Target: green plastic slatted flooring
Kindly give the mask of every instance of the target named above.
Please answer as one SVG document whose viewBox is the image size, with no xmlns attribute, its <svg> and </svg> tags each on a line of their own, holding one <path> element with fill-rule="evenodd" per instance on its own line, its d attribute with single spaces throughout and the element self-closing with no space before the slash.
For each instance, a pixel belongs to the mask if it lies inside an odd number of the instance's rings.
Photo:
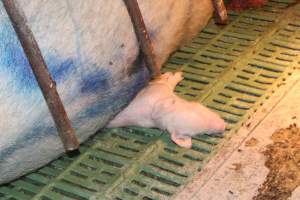
<svg viewBox="0 0 300 200">
<path fill-rule="evenodd" d="M 193 147 L 189 150 L 179 148 L 170 141 L 168 134 L 155 129 L 129 128 L 103 130 L 81 146 L 81 153 L 80 157 L 70 158 L 64 156 L 31 174 L 9 184 L 0 187 L 0 199 L 18 200 L 37 199 L 48 200 L 69 199 L 77 199 L 82 200 L 89 199 L 142 200 L 169 199 L 175 196 L 184 186 L 205 164 L 225 141 L 242 126 L 244 121 L 285 81 L 300 64 L 300 5 L 290 6 L 293 0 L 271 0 L 263 9 L 243 12 L 239 14 L 230 12 L 230 24 L 226 26 L 217 26 L 212 22 L 188 45 L 182 48 L 173 55 L 162 71 L 174 71 L 182 67 L 185 78 L 176 89 L 177 93 L 184 98 L 198 101 L 219 112 L 228 124 L 225 137 L 211 137 L 206 135 L 198 136 L 193 139 Z"/>
</svg>

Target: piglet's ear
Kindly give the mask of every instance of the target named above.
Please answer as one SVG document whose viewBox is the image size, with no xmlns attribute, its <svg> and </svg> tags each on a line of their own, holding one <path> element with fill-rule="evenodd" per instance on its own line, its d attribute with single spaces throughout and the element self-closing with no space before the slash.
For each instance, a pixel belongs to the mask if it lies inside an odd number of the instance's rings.
<svg viewBox="0 0 300 200">
<path fill-rule="evenodd" d="M 188 136 L 180 137 L 175 133 L 171 133 L 171 137 L 172 141 L 181 147 L 188 148 L 190 149 L 192 146 L 192 141 L 191 137 Z"/>
</svg>

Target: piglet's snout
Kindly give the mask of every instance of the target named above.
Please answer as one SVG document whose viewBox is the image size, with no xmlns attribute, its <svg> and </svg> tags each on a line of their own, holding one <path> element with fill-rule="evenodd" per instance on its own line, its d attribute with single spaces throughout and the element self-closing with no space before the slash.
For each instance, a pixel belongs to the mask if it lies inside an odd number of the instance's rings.
<svg viewBox="0 0 300 200">
<path fill-rule="evenodd" d="M 216 127 L 216 131 L 220 132 L 224 132 L 226 128 L 226 124 L 224 120 L 221 118 L 219 116 L 215 123 Z"/>
<path fill-rule="evenodd" d="M 226 128 L 226 124 L 225 121 L 219 116 L 217 115 L 215 116 L 209 120 L 209 128 L 208 126 L 209 133 L 213 134 L 214 133 L 222 133 L 224 132 Z"/>
</svg>

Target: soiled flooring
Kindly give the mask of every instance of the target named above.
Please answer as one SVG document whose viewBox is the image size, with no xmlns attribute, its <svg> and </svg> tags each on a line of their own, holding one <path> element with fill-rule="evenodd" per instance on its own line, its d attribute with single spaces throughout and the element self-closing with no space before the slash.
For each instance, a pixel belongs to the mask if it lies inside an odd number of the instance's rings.
<svg viewBox="0 0 300 200">
<path fill-rule="evenodd" d="M 175 199 L 178 200 L 245 200 L 283 200 L 287 199 L 292 200 L 300 200 L 300 129 L 296 128 L 300 126 L 300 71 L 291 76 L 286 85 L 275 92 L 275 93 L 230 140 L 226 143 L 208 164 L 196 177 L 193 182 L 183 189 Z"/>
<path fill-rule="evenodd" d="M 300 130 L 296 124 L 292 124 L 287 128 L 279 130 L 272 135 L 272 144 L 268 145 L 263 153 L 266 158 L 265 166 L 270 170 L 263 185 L 259 188 L 257 196 L 254 197 L 253 200 L 271 200 L 276 199 L 281 200 L 285 200 L 289 198 L 294 190 L 300 185 Z"/>
</svg>

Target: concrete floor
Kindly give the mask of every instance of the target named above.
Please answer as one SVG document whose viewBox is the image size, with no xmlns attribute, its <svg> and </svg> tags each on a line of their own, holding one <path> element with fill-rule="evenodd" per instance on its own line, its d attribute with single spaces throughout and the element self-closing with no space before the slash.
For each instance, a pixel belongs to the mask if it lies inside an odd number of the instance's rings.
<svg viewBox="0 0 300 200">
<path fill-rule="evenodd" d="M 210 161 L 202 171 L 196 176 L 194 180 L 181 191 L 174 200 L 251 200 L 257 193 L 258 189 L 265 179 L 268 173 L 268 169 L 264 166 L 265 158 L 262 153 L 267 145 L 271 143 L 270 136 L 277 130 L 281 128 L 286 128 L 293 123 L 300 125 L 300 70 L 297 71 L 286 81 L 286 84 L 279 88 L 270 99 L 265 102 L 251 118 L 245 124 L 218 152 Z M 292 194 L 291 200 L 300 200 L 300 186 Z M 248 146 L 244 144 L 252 138 L 257 139 L 257 144 L 253 146 Z M 236 170 L 237 165 L 240 169 Z"/>
</svg>

